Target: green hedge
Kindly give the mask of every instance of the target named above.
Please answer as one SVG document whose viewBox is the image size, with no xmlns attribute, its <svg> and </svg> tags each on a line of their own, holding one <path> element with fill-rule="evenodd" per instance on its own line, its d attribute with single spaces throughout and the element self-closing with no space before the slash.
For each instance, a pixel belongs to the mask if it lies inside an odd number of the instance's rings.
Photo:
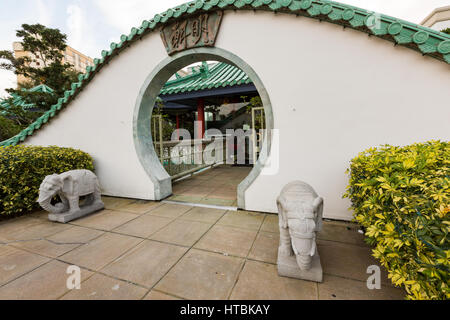
<svg viewBox="0 0 450 320">
<path fill-rule="evenodd" d="M 351 161 L 349 186 L 344 196 L 350 198 L 356 221 L 365 228 L 368 243 L 375 245 L 373 254 L 389 272 L 389 277 L 395 285 L 401 286 L 406 290 L 408 299 L 450 299 L 449 285 L 450 245 L 449 237 L 450 223 L 450 146 L 448 142 L 431 141 L 426 143 L 416 144 L 404 147 L 385 146 L 369 149 L 361 153 Z"/>
<path fill-rule="evenodd" d="M 69 148 L 51 147 L 40 147 L 20 145 L 16 146 L 0 147 L 0 215 L 10 215 L 24 213 L 40 206 L 36 202 L 39 192 L 39 187 L 45 176 L 56 173 L 60 173 L 71 170 L 78 169 L 86 169 L 93 170 L 93 160 L 89 155 L 81 151 Z"/>
</svg>

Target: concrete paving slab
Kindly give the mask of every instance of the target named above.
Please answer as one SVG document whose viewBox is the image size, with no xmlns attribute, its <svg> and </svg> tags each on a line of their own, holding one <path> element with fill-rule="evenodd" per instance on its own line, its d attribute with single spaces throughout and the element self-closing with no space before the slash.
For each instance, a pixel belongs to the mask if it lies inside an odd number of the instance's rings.
<svg viewBox="0 0 450 320">
<path fill-rule="evenodd" d="M 33 240 L 31 241 L 22 241 L 11 244 L 12 246 L 38 254 L 44 256 L 52 258 L 56 258 L 83 244 L 56 243 L 48 240 Z"/>
<path fill-rule="evenodd" d="M 68 264 L 60 262 L 61 261 L 52 260 L 27 274 L 1 287 L 0 288 L 0 300 L 44 300 L 57 299 L 69 290 L 67 287 L 67 280 L 70 275 L 67 272 Z M 81 281 L 89 277 L 92 273 L 83 269 L 81 271 Z"/>
<path fill-rule="evenodd" d="M 146 238 L 150 236 L 158 231 L 174 220 L 172 218 L 168 218 L 157 216 L 145 214 L 131 221 L 120 226 L 114 230 L 114 232 L 139 237 Z"/>
<path fill-rule="evenodd" d="M 111 278 L 101 274 L 96 274 L 87 280 L 81 283 L 81 288 L 78 290 L 72 290 L 66 294 L 60 299 L 64 300 L 124 300 L 141 299 L 147 291 L 147 289 L 119 280 Z"/>
<path fill-rule="evenodd" d="M 334 241 L 352 244 L 363 246 L 368 246 L 364 241 L 364 235 L 357 231 L 361 228 L 357 225 L 352 223 L 339 222 L 329 221 L 324 221 L 322 231 L 317 234 L 317 238 L 323 240 Z"/>
<path fill-rule="evenodd" d="M 279 218 L 277 214 L 268 214 L 264 215 L 266 216 L 263 223 L 261 227 L 261 231 L 268 232 L 276 233 L 279 234 Z"/>
<path fill-rule="evenodd" d="M 402 289 L 390 286 L 382 285 L 380 289 L 375 289 L 371 290 L 367 288 L 366 282 L 328 275 L 324 275 L 324 281 L 318 285 L 319 295 L 319 300 L 403 300 L 406 294 Z"/>
<path fill-rule="evenodd" d="M 227 210 L 216 209 L 201 207 L 195 207 L 190 210 L 181 216 L 180 219 L 207 223 L 214 223 L 223 216 L 223 215 L 226 211 Z"/>
<path fill-rule="evenodd" d="M 120 206 L 127 204 L 130 204 L 136 201 L 135 199 L 123 198 L 106 196 L 102 196 L 102 201 L 105 205 L 105 209 L 115 209 Z"/>
<path fill-rule="evenodd" d="M 248 230 L 225 226 L 215 225 L 211 229 L 194 247 L 196 248 L 234 256 L 245 257 L 247 256 L 255 239 L 257 233 L 256 231 Z"/>
<path fill-rule="evenodd" d="M 248 257 L 251 259 L 257 260 L 269 263 L 276 264 L 277 262 L 277 258 L 279 242 L 279 235 L 275 233 L 265 232 L 259 232 L 255 241 Z"/>
<path fill-rule="evenodd" d="M 164 204 L 160 206 L 147 213 L 151 215 L 161 216 L 166 218 L 170 218 L 174 219 L 179 217 L 192 208 L 191 206 L 182 205 L 174 204 Z"/>
<path fill-rule="evenodd" d="M 366 281 L 369 276 L 367 273 L 367 268 L 372 265 L 381 265 L 376 259 L 371 256 L 371 249 L 367 247 L 330 241 L 318 240 L 317 243 L 318 249 L 321 259 L 324 274 L 333 275 L 361 281 Z M 392 282 L 387 277 L 387 273 L 381 267 L 382 283 L 389 284 Z"/>
<path fill-rule="evenodd" d="M 278 276 L 276 265 L 253 261 L 246 261 L 244 268 L 241 273 L 238 281 L 232 292 L 230 299 L 235 300 L 245 299 L 258 300 L 313 300 L 317 299 L 317 284 L 313 282 L 283 277 Z"/>
<path fill-rule="evenodd" d="M 197 240 L 201 238 L 211 226 L 211 224 L 207 223 L 193 221 L 181 220 L 175 220 L 151 236 L 150 235 L 150 239 L 189 247 L 193 245 Z"/>
<path fill-rule="evenodd" d="M 101 270 L 101 272 L 111 276 L 150 288 L 156 284 L 169 270 L 186 252 L 188 248 L 158 242 L 146 240 L 132 250 Z"/>
<path fill-rule="evenodd" d="M 144 300 L 181 300 L 181 299 L 155 290 L 151 290 L 145 297 Z"/>
<path fill-rule="evenodd" d="M 9 245 L 2 245 L 0 248 L 0 286 L 38 267 L 43 264 L 48 262 L 51 259 L 41 256 L 25 251 L 19 249 Z"/>
<path fill-rule="evenodd" d="M 44 238 L 48 236 L 52 235 L 58 232 L 69 229 L 71 226 L 53 222 L 45 221 L 41 219 L 26 217 L 22 217 L 20 218 L 14 219 L 11 221 L 3 221 L 0 225 L 0 239 L 5 241 L 26 240 L 31 240 Z"/>
<path fill-rule="evenodd" d="M 71 224 L 101 230 L 109 231 L 116 228 L 121 225 L 125 224 L 125 223 L 138 217 L 140 215 L 122 211 L 104 210 L 99 212 L 77 220 L 72 221 Z"/>
<path fill-rule="evenodd" d="M 217 223 L 218 225 L 222 225 L 240 228 L 252 230 L 259 230 L 260 227 L 264 219 L 264 214 L 254 212 L 242 211 L 228 211 Z"/>
<path fill-rule="evenodd" d="M 155 289 L 186 299 L 210 300 L 219 299 L 225 299 L 229 296 L 243 264 L 243 259 L 223 255 L 214 253 L 191 249 L 171 270 L 156 286 Z"/>
<path fill-rule="evenodd" d="M 143 241 L 142 239 L 118 234 L 107 233 L 103 235 L 87 244 L 83 245 L 60 257 L 60 259 L 68 263 L 76 265 L 97 271 L 113 261 L 133 247 Z"/>
<path fill-rule="evenodd" d="M 128 204 L 126 203 L 118 206 L 114 209 L 116 210 L 128 212 L 136 214 L 142 214 L 146 213 L 155 208 L 161 205 L 162 205 L 162 203 L 158 201 L 153 201 L 135 200 L 137 201 Z"/>
<path fill-rule="evenodd" d="M 72 226 L 70 229 L 64 230 L 46 238 L 47 239 L 57 243 L 79 243 L 84 244 L 100 236 L 106 232 L 98 230 L 77 226 Z"/>
</svg>

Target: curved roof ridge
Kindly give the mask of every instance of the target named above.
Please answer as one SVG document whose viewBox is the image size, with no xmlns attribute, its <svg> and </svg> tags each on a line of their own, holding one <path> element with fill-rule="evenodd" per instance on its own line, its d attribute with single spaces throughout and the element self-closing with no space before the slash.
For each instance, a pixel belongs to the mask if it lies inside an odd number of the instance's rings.
<svg viewBox="0 0 450 320">
<path fill-rule="evenodd" d="M 175 20 L 202 12 L 220 10 L 261 10 L 301 15 L 341 25 L 361 31 L 404 46 L 450 64 L 450 35 L 427 28 L 407 21 L 376 13 L 349 5 L 327 0 L 196 0 L 179 5 L 160 14 L 156 14 L 152 19 L 143 21 L 140 27 L 132 28 L 129 35 L 121 35 L 119 43 L 111 43 L 110 50 L 103 50 L 100 58 L 94 59 L 94 66 L 87 66 L 85 74 L 80 75 L 77 82 L 72 83 L 71 88 L 65 92 L 64 96 L 58 99 L 58 103 L 53 106 L 28 127 L 15 136 L 0 143 L 0 146 L 15 145 L 23 141 L 51 119 L 74 98 L 108 62 L 132 43 L 165 24 L 170 23 Z M 379 17 L 380 28 L 374 28 L 374 19 Z"/>
</svg>

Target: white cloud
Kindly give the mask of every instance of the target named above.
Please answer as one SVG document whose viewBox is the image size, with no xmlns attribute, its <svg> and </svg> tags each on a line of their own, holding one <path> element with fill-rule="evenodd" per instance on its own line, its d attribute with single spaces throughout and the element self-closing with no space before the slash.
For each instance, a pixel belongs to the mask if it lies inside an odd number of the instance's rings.
<svg viewBox="0 0 450 320">
<path fill-rule="evenodd" d="M 8 96 L 8 94 L 5 90 L 5 89 L 10 88 L 15 88 L 16 86 L 16 75 L 12 72 L 4 70 L 0 70 L 0 98 L 4 98 Z"/>
<path fill-rule="evenodd" d="M 51 6 L 46 4 L 43 0 L 39 0 L 36 2 L 38 17 L 38 22 L 43 25 L 47 26 L 51 24 L 52 20 L 52 8 Z"/>
<path fill-rule="evenodd" d="M 166 0 L 162 1 L 146 0 L 129 0 L 125 1 L 121 0 L 94 0 L 94 2 L 105 17 L 106 21 L 112 26 L 116 28 L 121 34 L 128 34 L 132 27 L 138 27 L 145 20 L 151 19 L 155 14 L 160 13 L 172 7 L 185 3 L 185 0 Z M 114 41 L 119 41 L 119 34 Z"/>
<path fill-rule="evenodd" d="M 98 56 L 100 50 L 93 36 L 95 32 L 94 28 L 90 24 L 86 16 L 84 9 L 77 3 L 73 3 L 68 5 L 66 10 L 67 16 L 68 14 L 66 23 L 68 32 L 67 33 L 68 41 L 67 41 L 69 45 L 79 51 L 92 57 Z"/>
</svg>

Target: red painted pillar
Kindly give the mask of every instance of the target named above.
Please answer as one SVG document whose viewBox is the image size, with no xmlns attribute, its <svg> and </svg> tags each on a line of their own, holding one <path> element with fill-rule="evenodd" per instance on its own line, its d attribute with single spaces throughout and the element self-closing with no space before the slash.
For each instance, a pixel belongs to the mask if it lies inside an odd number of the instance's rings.
<svg viewBox="0 0 450 320">
<path fill-rule="evenodd" d="M 197 132 L 198 136 L 197 138 L 202 139 L 204 135 L 205 129 L 205 124 L 204 105 L 204 100 L 203 98 L 199 98 L 197 101 L 197 112 L 198 114 L 197 121 L 199 121 L 198 134 Z"/>
</svg>

